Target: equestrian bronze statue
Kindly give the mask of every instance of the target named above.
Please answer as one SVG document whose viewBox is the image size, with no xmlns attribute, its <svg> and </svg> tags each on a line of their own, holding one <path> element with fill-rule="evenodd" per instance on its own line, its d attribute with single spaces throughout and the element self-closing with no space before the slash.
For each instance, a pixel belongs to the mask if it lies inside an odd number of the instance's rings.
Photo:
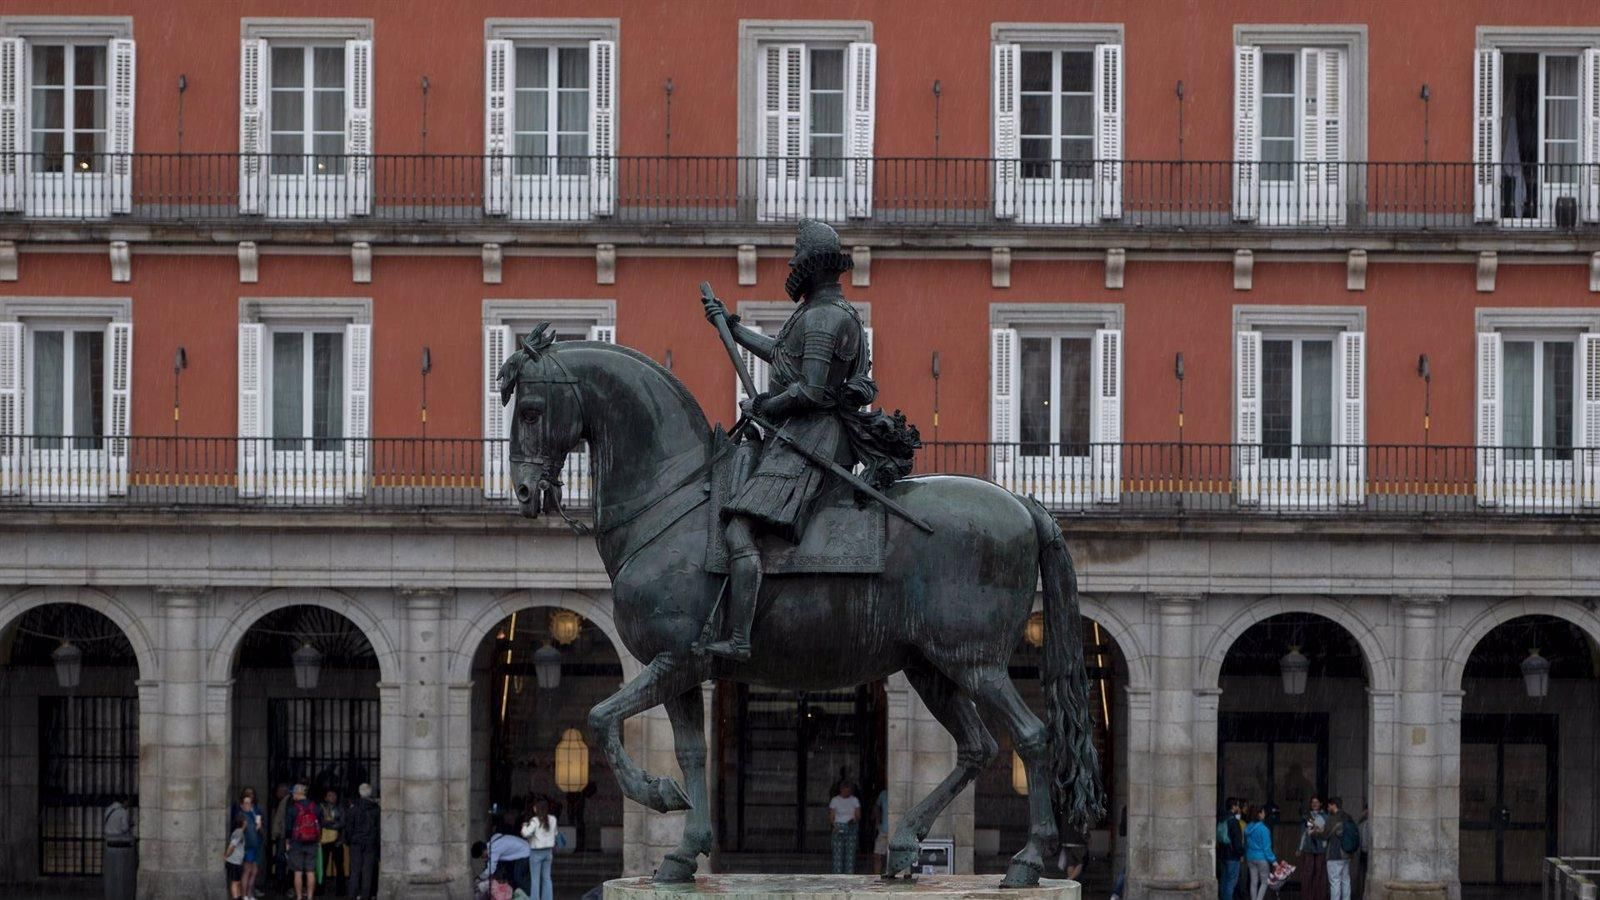
<svg viewBox="0 0 1600 900">
<path fill-rule="evenodd" d="M 706 289 L 704 314 L 740 345 L 771 363 L 771 391 L 752 396 L 732 433 L 711 427 L 697 401 L 670 372 L 630 348 L 598 342 L 562 342 L 542 324 L 525 338 L 498 373 L 503 402 L 512 403 L 510 453 L 515 499 L 525 517 L 559 510 L 559 477 L 567 454 L 585 440 L 592 460 L 594 533 L 612 585 L 615 619 L 622 643 L 647 668 L 589 713 L 589 724 L 627 797 L 657 812 L 688 811 L 682 840 L 655 871 L 657 882 L 688 882 L 712 846 L 701 684 L 712 677 L 783 690 L 837 690 L 875 681 L 900 671 L 957 743 L 957 767 L 929 794 L 897 818 L 884 878 L 910 873 L 931 823 L 999 752 L 978 713 L 980 705 L 1005 725 L 1027 770 L 1030 823 L 1028 843 L 1012 857 L 1003 886 L 1034 886 L 1058 841 L 1058 822 L 1086 830 L 1103 815 L 1073 566 L 1058 525 L 1041 506 L 982 479 L 942 475 L 907 477 L 917 437 L 901 416 L 863 409 L 877 394 L 861 322 L 837 285 L 850 263 L 831 228 L 809 221 L 801 226 L 788 287 L 797 311 L 775 338 L 742 327 Z M 641 770 L 623 748 L 621 722 L 657 705 L 666 707 L 685 784 Z M 1042 672 L 1048 717 L 1041 723 L 1020 697 L 1007 672 L 1042 581 L 1045 625 Z"/>
</svg>

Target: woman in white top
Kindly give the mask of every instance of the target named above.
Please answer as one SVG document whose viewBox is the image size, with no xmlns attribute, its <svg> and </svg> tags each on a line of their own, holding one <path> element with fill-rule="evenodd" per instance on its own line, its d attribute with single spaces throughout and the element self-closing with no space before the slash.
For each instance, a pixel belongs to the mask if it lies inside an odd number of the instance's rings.
<svg viewBox="0 0 1600 900">
<path fill-rule="evenodd" d="M 532 817 L 523 825 L 522 834 L 528 841 L 530 849 L 529 861 L 534 893 L 530 900 L 553 900 L 551 869 L 553 850 L 557 843 L 558 833 L 556 817 L 549 813 L 548 801 L 542 797 L 535 801 Z"/>
</svg>

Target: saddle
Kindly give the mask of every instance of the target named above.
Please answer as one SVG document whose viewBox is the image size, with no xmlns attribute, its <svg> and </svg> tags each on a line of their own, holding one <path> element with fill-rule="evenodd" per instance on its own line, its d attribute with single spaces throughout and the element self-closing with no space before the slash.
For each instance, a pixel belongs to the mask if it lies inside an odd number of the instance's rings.
<svg viewBox="0 0 1600 900">
<path fill-rule="evenodd" d="M 852 487 L 829 475 L 830 485 L 825 489 L 803 531 L 798 545 L 771 534 L 758 537 L 764 572 L 767 576 L 833 574 L 880 574 L 885 570 L 887 523 L 887 512 L 880 503 L 870 501 L 859 505 Z M 719 460 L 712 470 L 706 512 L 711 517 L 705 570 L 713 574 L 728 574 L 728 557 L 720 511 L 737 487 L 735 483 L 740 454 L 732 453 Z"/>
</svg>

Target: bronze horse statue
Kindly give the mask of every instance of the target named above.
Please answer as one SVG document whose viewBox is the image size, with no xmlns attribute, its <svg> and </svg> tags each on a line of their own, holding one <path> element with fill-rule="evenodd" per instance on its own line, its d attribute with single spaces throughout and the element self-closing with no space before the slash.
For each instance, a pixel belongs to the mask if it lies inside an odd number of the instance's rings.
<svg viewBox="0 0 1600 900">
<path fill-rule="evenodd" d="M 585 440 L 592 457 L 594 531 L 613 589 L 616 625 L 626 649 L 647 666 L 642 673 L 590 711 L 588 721 L 627 797 L 657 812 L 689 811 L 681 843 L 661 862 L 654 879 L 666 883 L 692 881 L 701 855 L 712 851 L 701 684 L 710 677 L 786 690 L 823 690 L 857 686 L 900 672 L 958 744 L 957 766 L 932 792 L 904 813 L 890 840 L 885 879 L 910 871 L 933 820 L 1000 751 L 978 714 L 980 705 L 1004 722 L 1028 771 L 1029 841 L 1012 859 L 1002 886 L 1035 886 L 1058 841 L 1057 818 L 1085 830 L 1103 815 L 1073 564 L 1058 526 L 1040 505 L 979 478 L 934 475 L 901 479 L 887 493 L 934 528 L 929 535 L 896 518 L 887 519 L 884 575 L 773 575 L 763 582 L 750 661 L 738 663 L 695 653 L 707 623 L 716 615 L 723 578 L 708 572 L 707 473 L 730 439 L 712 428 L 695 399 L 671 373 L 636 351 L 617 345 L 584 341 L 560 343 L 542 325 L 524 339 L 498 373 L 502 402 L 513 402 L 510 459 L 516 504 L 530 518 L 558 505 L 559 477 L 566 455 Z M 684 783 L 643 771 L 626 753 L 619 733 L 622 721 L 662 703 L 667 708 Z M 1021 699 L 1007 672 L 1042 580 L 1044 597 L 1043 685 L 1049 709 L 1042 723 Z"/>
</svg>

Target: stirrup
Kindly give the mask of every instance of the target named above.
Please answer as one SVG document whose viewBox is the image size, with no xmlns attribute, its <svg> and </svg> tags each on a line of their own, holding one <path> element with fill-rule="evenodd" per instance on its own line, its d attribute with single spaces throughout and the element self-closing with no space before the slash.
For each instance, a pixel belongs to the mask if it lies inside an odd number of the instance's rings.
<svg viewBox="0 0 1600 900">
<path fill-rule="evenodd" d="M 751 654 L 751 647 L 748 641 L 741 641 L 734 639 L 727 639 L 708 644 L 703 647 L 704 652 L 716 656 L 740 662 L 749 661 Z"/>
</svg>

